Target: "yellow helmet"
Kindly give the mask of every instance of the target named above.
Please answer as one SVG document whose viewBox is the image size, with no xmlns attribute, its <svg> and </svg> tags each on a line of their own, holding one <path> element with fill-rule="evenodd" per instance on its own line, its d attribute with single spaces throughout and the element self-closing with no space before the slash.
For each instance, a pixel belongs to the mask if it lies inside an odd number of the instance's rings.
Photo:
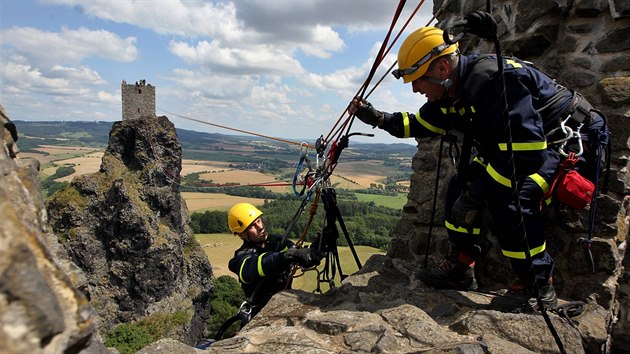
<svg viewBox="0 0 630 354">
<path fill-rule="evenodd" d="M 229 210 L 228 215 L 228 225 L 230 229 L 233 233 L 241 233 L 247 229 L 255 220 L 263 214 L 261 211 L 251 204 L 247 203 L 240 203 L 235 205 Z"/>
<path fill-rule="evenodd" d="M 437 58 L 457 51 L 458 47 L 457 43 L 450 45 L 444 42 L 443 37 L 443 30 L 435 27 L 423 27 L 413 32 L 405 39 L 400 48 L 398 54 L 398 68 L 391 73 L 398 79 L 403 78 L 405 83 L 411 82 L 425 74 L 431 62 Z"/>
</svg>

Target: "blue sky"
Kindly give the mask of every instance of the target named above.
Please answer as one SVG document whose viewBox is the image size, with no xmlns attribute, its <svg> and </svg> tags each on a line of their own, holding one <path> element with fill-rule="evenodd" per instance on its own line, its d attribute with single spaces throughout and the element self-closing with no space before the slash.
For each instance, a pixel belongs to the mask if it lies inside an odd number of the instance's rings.
<svg viewBox="0 0 630 354">
<path fill-rule="evenodd" d="M 236 134 L 231 131 L 178 118 L 167 112 L 261 134 L 313 143 L 321 135 L 327 135 L 365 79 L 389 27 L 398 3 L 392 0 L 266 0 L 248 1 L 94 0 L 90 1 L 56 0 L 44 1 L 0 0 L 0 101 L 12 120 L 117 121 L 121 119 L 120 85 L 123 79 L 130 83 L 143 79 L 156 87 L 157 115 L 168 115 L 178 128 L 226 134 Z M 387 111 L 416 111 L 424 102 L 424 96 L 411 93 L 411 87 L 388 75 L 368 99 L 379 109 Z M 381 66 L 373 84 L 395 60 L 398 46 L 410 31 L 426 25 L 431 18 L 432 2 L 426 1 Z M 376 134 L 376 138 L 356 137 L 362 142 L 404 142 L 415 144 L 414 140 L 401 141 L 380 130 L 373 130 L 357 121 L 352 129 Z M 408 2 L 392 36 L 396 35 L 418 2 Z"/>
</svg>

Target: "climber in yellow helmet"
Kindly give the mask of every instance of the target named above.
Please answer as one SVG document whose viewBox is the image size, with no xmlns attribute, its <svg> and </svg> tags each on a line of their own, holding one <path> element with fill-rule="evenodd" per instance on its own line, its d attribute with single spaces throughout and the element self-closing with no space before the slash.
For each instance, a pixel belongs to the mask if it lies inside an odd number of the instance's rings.
<svg viewBox="0 0 630 354">
<path fill-rule="evenodd" d="M 457 45 L 444 41 L 443 30 L 435 27 L 423 27 L 411 33 L 402 44 L 398 53 L 398 68 L 391 73 L 411 85 L 413 92 L 426 96 L 426 103 L 416 112 L 384 112 L 377 110 L 368 102 L 354 97 L 348 110 L 366 124 L 383 129 L 394 136 L 402 138 L 425 138 L 445 135 L 454 130 L 464 135 L 456 174 L 449 182 L 445 199 L 444 225 L 451 241 L 450 265 L 445 269 L 422 269 L 417 275 L 425 284 L 436 288 L 477 289 L 474 266 L 483 251 L 479 236 L 484 225 L 482 216 L 484 212 L 490 213 L 492 224 L 490 228 L 498 239 L 503 255 L 509 259 L 516 276 L 511 291 L 522 295 L 526 306 L 535 307 L 539 296 L 545 306 L 552 307 L 558 303 L 552 280 L 554 262 L 547 250 L 542 213 L 549 201 L 545 197 L 561 159 L 560 146 L 546 136 L 561 125 L 581 133 L 581 138 L 562 148 L 578 150 L 585 146 L 577 166 L 580 174 L 593 181 L 603 158 L 597 152 L 599 146 L 607 143 L 607 131 L 603 115 L 593 109 L 583 97 L 562 86 L 530 64 L 515 58 L 503 58 L 504 73 L 501 77 L 497 68 L 497 55 L 461 55 Z M 502 76 L 506 84 L 506 101 L 502 101 Z M 510 121 L 510 130 L 506 130 L 505 109 Z M 516 206 L 514 191 L 518 196 L 520 208 Z M 525 234 L 529 242 L 523 242 Z M 512 161 L 515 167 L 513 176 Z"/>
<path fill-rule="evenodd" d="M 252 316 L 259 312 L 274 294 L 282 290 L 291 288 L 291 265 L 295 263 L 304 268 L 310 268 L 319 264 L 319 258 L 314 249 L 308 248 L 297 249 L 291 240 L 285 239 L 280 235 L 270 234 L 266 231 L 264 222 L 262 218 L 263 213 L 250 203 L 240 203 L 233 206 L 228 213 L 228 225 L 233 234 L 238 236 L 243 240 L 243 244 L 235 251 L 234 256 L 228 263 L 228 268 L 237 275 L 245 294 L 252 306 Z"/>
</svg>

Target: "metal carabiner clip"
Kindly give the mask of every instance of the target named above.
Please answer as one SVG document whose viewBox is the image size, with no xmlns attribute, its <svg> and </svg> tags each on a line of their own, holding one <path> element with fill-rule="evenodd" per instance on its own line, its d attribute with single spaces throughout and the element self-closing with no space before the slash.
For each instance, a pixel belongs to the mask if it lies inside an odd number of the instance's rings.
<svg viewBox="0 0 630 354">
<path fill-rule="evenodd" d="M 246 315 L 250 315 L 252 312 L 252 310 L 253 306 L 246 300 L 244 301 L 243 301 L 239 308 L 239 313 Z"/>
<path fill-rule="evenodd" d="M 564 150 L 566 146 L 570 140 L 575 139 L 577 140 L 578 147 L 578 151 L 574 153 L 576 157 L 582 155 L 584 150 L 583 149 L 583 145 L 580 130 L 584 124 L 582 122 L 577 128 L 574 132 L 570 127 L 566 127 L 567 130 L 568 128 L 571 132 L 572 131 L 571 135 L 567 137 L 567 138 L 560 147 L 558 151 L 562 156 L 567 157 L 568 153 Z"/>
</svg>

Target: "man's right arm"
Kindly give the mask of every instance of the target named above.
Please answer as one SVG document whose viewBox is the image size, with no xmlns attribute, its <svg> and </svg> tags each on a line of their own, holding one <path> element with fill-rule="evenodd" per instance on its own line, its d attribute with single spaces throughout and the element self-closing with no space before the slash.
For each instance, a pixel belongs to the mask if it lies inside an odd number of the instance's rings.
<svg viewBox="0 0 630 354">
<path fill-rule="evenodd" d="M 444 134 L 449 121 L 448 117 L 448 113 L 444 113 L 437 104 L 427 103 L 421 107 L 419 113 L 399 112 L 390 113 L 378 111 L 368 102 L 364 100 L 360 101 L 355 98 L 352 102 L 349 108 L 349 112 L 356 115 L 361 121 L 369 125 L 376 126 L 399 138 L 407 138 L 411 137 L 418 138 L 430 137 Z"/>
</svg>

